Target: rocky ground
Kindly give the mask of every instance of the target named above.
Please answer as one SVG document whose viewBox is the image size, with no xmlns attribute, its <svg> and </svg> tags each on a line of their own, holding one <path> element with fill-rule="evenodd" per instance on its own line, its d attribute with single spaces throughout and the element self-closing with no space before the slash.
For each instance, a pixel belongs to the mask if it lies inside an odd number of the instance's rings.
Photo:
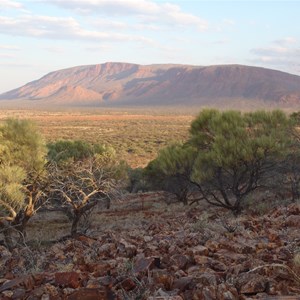
<svg viewBox="0 0 300 300">
<path fill-rule="evenodd" d="M 9 252 L 4 246 L 0 246 L 0 299 L 66 299 L 70 300 L 93 299 L 108 300 L 113 299 L 184 300 L 217 299 L 221 300 L 250 299 L 300 299 L 300 203 L 293 203 L 276 207 L 266 211 L 248 210 L 236 219 L 223 209 L 210 208 L 201 204 L 187 207 L 177 204 L 164 205 L 150 195 L 146 195 L 133 198 L 107 212 L 98 212 L 93 218 L 98 222 L 84 235 L 63 239 L 59 242 L 47 241 L 46 237 L 39 243 L 28 242 L 27 246 L 23 246 Z"/>
</svg>

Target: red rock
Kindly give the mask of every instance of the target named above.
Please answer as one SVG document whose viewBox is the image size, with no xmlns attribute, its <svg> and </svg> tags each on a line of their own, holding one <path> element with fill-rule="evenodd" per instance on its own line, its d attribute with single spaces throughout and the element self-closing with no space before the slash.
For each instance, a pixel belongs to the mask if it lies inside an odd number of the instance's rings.
<svg viewBox="0 0 300 300">
<path fill-rule="evenodd" d="M 195 290 L 193 296 L 192 300 L 217 300 L 216 289 L 216 287 L 212 286 L 208 287 L 203 287 L 205 288 Z"/>
<path fill-rule="evenodd" d="M 83 288 L 81 289 L 76 291 L 72 294 L 68 296 L 67 296 L 66 300 L 112 300 L 117 299 L 114 294 L 110 291 L 105 289 L 93 289 Z"/>
<path fill-rule="evenodd" d="M 103 255 L 107 257 L 111 257 L 115 255 L 117 249 L 115 244 L 113 243 L 106 243 L 99 247 L 98 251 L 99 255 Z"/>
<path fill-rule="evenodd" d="M 291 227 L 295 227 L 300 228 L 300 215 L 292 215 L 288 216 L 286 220 L 285 225 Z"/>
<path fill-rule="evenodd" d="M 217 299 L 220 300 L 240 300 L 239 295 L 235 287 L 226 283 L 221 283 L 223 284 L 218 285 L 217 290 Z"/>
<path fill-rule="evenodd" d="M 194 282 L 192 277 L 180 277 L 182 278 L 176 279 L 174 281 L 172 287 L 172 289 L 177 289 L 181 292 L 183 292 L 188 289 L 192 289 L 196 286 L 195 282 Z"/>
<path fill-rule="evenodd" d="M 8 300 L 12 299 L 13 293 L 12 291 L 4 291 L 0 294 L 2 295 L 1 298 L 3 300 Z"/>
<path fill-rule="evenodd" d="M 97 288 L 101 288 L 102 286 L 98 279 L 96 278 L 90 278 L 92 279 L 88 280 L 87 285 L 86 283 L 85 287 L 90 289 L 93 288 L 93 289 Z"/>
<path fill-rule="evenodd" d="M 97 240 L 83 235 L 79 235 L 81 236 L 77 236 L 76 239 L 86 245 L 90 247 L 94 244 L 95 244 L 96 241 Z"/>
<path fill-rule="evenodd" d="M 146 299 L 148 300 L 182 300 L 184 299 L 180 296 L 177 295 L 173 296 L 162 296 L 150 297 Z"/>
<path fill-rule="evenodd" d="M 196 255 L 194 257 L 195 262 L 199 265 L 204 265 L 208 264 L 208 263 L 210 260 L 210 258 L 206 256 L 202 256 Z"/>
<path fill-rule="evenodd" d="M 6 282 L 0 287 L 0 293 L 6 290 L 13 289 L 20 286 L 24 286 L 27 289 L 33 289 L 34 285 L 34 281 L 33 277 L 29 275 L 30 276 L 22 276 L 19 278 L 14 279 Z"/>
<path fill-rule="evenodd" d="M 226 263 L 233 262 L 237 263 L 241 263 L 248 259 L 248 256 L 243 254 L 241 254 L 224 249 L 219 249 L 215 254 L 214 252 L 213 258 L 223 262 Z"/>
<path fill-rule="evenodd" d="M 50 295 L 52 298 L 53 299 L 57 299 L 58 297 L 57 298 L 58 294 L 58 288 L 54 286 L 49 283 L 47 283 L 44 285 L 45 293 L 50 294 Z"/>
<path fill-rule="evenodd" d="M 137 274 L 140 273 L 150 270 L 154 263 L 155 259 L 153 258 L 146 258 L 142 257 L 135 260 L 133 268 L 133 272 Z"/>
<path fill-rule="evenodd" d="M 111 268 L 110 264 L 103 262 L 100 263 L 92 264 L 87 265 L 87 268 L 88 272 L 93 273 L 94 276 L 97 277 L 101 277 L 107 275 L 112 268 Z"/>
<path fill-rule="evenodd" d="M 200 273 L 198 277 L 197 275 L 197 282 L 202 284 L 204 286 L 211 286 L 211 285 L 215 286 L 219 283 L 221 278 L 217 275 L 213 273 L 209 273 L 207 272 L 205 273 Z"/>
<path fill-rule="evenodd" d="M 180 269 L 185 270 L 188 265 L 190 261 L 189 257 L 185 255 L 181 254 L 176 254 L 171 257 L 171 260 L 175 266 L 176 266 Z"/>
<path fill-rule="evenodd" d="M 289 215 L 300 215 L 300 205 L 298 204 L 293 204 L 289 205 L 289 206 L 287 210 Z"/>
<path fill-rule="evenodd" d="M 259 274 L 249 273 L 242 273 L 237 280 L 237 281 L 236 285 L 240 291 L 241 294 L 256 294 L 261 292 L 265 292 L 267 287 L 267 283 L 270 281 L 267 278 Z"/>
<path fill-rule="evenodd" d="M 130 278 L 127 278 L 121 282 L 121 284 L 122 288 L 126 291 L 130 291 L 132 290 L 136 287 L 136 283 Z"/>
<path fill-rule="evenodd" d="M 211 259 L 210 258 L 208 265 L 210 268 L 216 271 L 218 271 L 223 272 L 227 270 L 227 266 L 223 263 L 217 260 Z"/>
<path fill-rule="evenodd" d="M 129 243 L 123 239 L 121 239 L 118 245 L 118 249 L 117 247 L 118 253 L 120 255 L 122 255 L 128 258 L 133 258 L 137 253 L 137 248 L 136 246 Z"/>
<path fill-rule="evenodd" d="M 205 243 L 205 247 L 207 247 L 209 251 L 214 252 L 218 249 L 219 249 L 220 246 L 218 242 L 210 240 L 209 240 Z"/>
<path fill-rule="evenodd" d="M 55 284 L 62 287 L 78 288 L 80 285 L 81 280 L 80 275 L 79 273 L 72 271 L 74 272 L 65 272 L 55 273 Z"/>
<path fill-rule="evenodd" d="M 24 299 L 26 294 L 26 290 L 22 288 L 18 288 L 13 290 L 13 294 L 11 298 L 11 299 L 16 300 L 20 299 Z"/>
<path fill-rule="evenodd" d="M 162 296 L 150 297 L 146 299 L 148 300 L 182 300 L 184 299 L 180 296 L 178 295 L 174 295 L 176 296 Z"/>
<path fill-rule="evenodd" d="M 158 286 L 162 287 L 166 290 L 170 290 L 174 280 L 173 276 L 166 270 L 162 270 L 156 269 L 152 271 L 153 280 L 156 286 L 158 287 Z"/>
<path fill-rule="evenodd" d="M 207 256 L 208 256 L 209 252 L 208 248 L 200 245 L 197 246 L 192 248 L 191 250 L 194 255 Z"/>
</svg>

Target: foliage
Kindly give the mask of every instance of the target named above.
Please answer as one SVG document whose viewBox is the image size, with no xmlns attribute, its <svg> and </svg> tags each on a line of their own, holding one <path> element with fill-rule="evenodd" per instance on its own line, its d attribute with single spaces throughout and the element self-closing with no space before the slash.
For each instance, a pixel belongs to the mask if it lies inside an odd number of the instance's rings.
<svg viewBox="0 0 300 300">
<path fill-rule="evenodd" d="M 41 173 L 44 171 L 46 148 L 43 140 L 32 122 L 24 120 L 18 120 L 8 119 L 0 129 L 1 153 L 0 169 L 1 200 L 5 202 L 7 207 L 9 206 L 16 213 L 25 203 L 26 185 L 35 177 L 37 173 Z"/>
<path fill-rule="evenodd" d="M 23 231 L 28 219 L 35 213 L 35 206 L 40 199 L 42 193 L 39 189 L 40 178 L 45 176 L 45 163 L 46 149 L 44 141 L 37 130 L 35 126 L 32 122 L 26 120 L 8 119 L 0 128 L 0 145 L 1 143 L 0 153 L 0 213 L 1 227 L 5 229 L 8 246 L 12 248 L 12 242 L 9 236 L 10 234 L 9 226 L 13 226 Z"/>
<path fill-rule="evenodd" d="M 193 148 L 188 145 L 183 145 L 178 143 L 162 149 L 159 153 L 156 159 L 150 162 L 146 168 L 145 172 L 152 189 L 161 189 L 175 194 L 179 201 L 184 202 L 182 203 L 187 204 L 188 195 L 192 188 L 192 185 L 190 181 L 190 178 L 196 154 Z"/>
<path fill-rule="evenodd" d="M 130 168 L 129 166 L 128 171 L 128 183 L 127 190 L 131 193 L 135 193 L 139 191 L 146 191 L 148 188 L 144 172 L 144 169 L 140 167 L 138 168 Z"/>
<path fill-rule="evenodd" d="M 22 183 L 25 179 L 26 175 L 23 169 L 15 165 L 11 166 L 7 165 L 1 165 L 0 168 L 0 218 L 8 221 L 12 221 L 16 218 L 17 212 L 25 205 L 24 198 L 25 200 L 25 195 L 23 191 L 23 187 Z"/>
<path fill-rule="evenodd" d="M 243 201 L 247 195 L 264 184 L 263 180 L 267 178 L 268 174 L 276 164 L 286 153 L 287 146 L 290 141 L 289 132 L 291 123 L 287 116 L 281 111 L 275 111 L 271 112 L 259 111 L 245 114 L 235 111 L 220 112 L 215 110 L 203 110 L 191 125 L 191 136 L 188 143 L 196 148 L 198 152 L 193 168 L 192 181 L 197 184 L 204 198 L 212 204 L 228 208 L 235 212 L 239 212 Z"/>
<path fill-rule="evenodd" d="M 300 111 L 296 111 L 298 112 L 294 112 L 290 115 L 291 121 L 292 119 L 295 123 L 295 125 L 299 126 L 300 122 Z"/>
<path fill-rule="evenodd" d="M 82 140 L 58 140 L 58 141 L 47 144 L 48 150 L 48 159 L 57 163 L 63 163 L 74 162 L 86 159 L 91 157 L 95 155 L 106 156 L 114 156 L 115 152 L 113 148 L 98 144 L 93 145 L 89 143 Z"/>
<path fill-rule="evenodd" d="M 153 186 L 158 188 L 172 191 L 186 203 L 189 191 L 197 189 L 201 198 L 214 205 L 224 207 L 238 213 L 242 208 L 242 204 L 246 196 L 250 193 L 266 184 L 269 176 L 274 168 L 286 157 L 289 144 L 291 140 L 291 130 L 293 123 L 283 112 L 279 111 L 266 112 L 260 111 L 243 114 L 237 111 L 228 111 L 222 112 L 210 109 L 202 111 L 192 123 L 190 130 L 190 137 L 185 144 L 174 144 L 160 151 L 156 159 L 150 162 L 146 169 L 146 173 Z"/>
</svg>

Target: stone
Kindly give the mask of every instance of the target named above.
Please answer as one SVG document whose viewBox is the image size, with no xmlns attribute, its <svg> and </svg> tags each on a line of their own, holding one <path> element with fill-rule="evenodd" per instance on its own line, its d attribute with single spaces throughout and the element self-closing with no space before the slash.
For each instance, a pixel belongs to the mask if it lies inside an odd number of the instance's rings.
<svg viewBox="0 0 300 300">
<path fill-rule="evenodd" d="M 66 300 L 96 300 L 94 299 L 101 300 L 112 300 L 117 299 L 114 294 L 110 291 L 105 289 L 93 289 L 83 288 L 76 291 L 70 295 L 66 297 Z"/>
<path fill-rule="evenodd" d="M 202 284 L 204 286 L 212 286 L 210 285 L 216 286 L 220 281 L 220 277 L 213 273 L 209 273 L 207 272 L 205 273 L 200 273 L 198 277 L 197 275 L 197 282 Z"/>
<path fill-rule="evenodd" d="M 291 227 L 295 227 L 300 228 L 300 215 L 292 215 L 288 216 L 286 220 L 285 225 Z"/>
<path fill-rule="evenodd" d="M 172 275 L 167 270 L 163 270 L 155 269 L 152 272 L 153 280 L 156 286 L 162 287 L 166 290 L 170 290 L 172 286 L 174 279 Z"/>
<path fill-rule="evenodd" d="M 79 273 L 72 271 L 74 272 L 64 272 L 56 273 L 55 276 L 55 284 L 61 287 L 79 288 L 78 287 L 80 286 L 80 281 L 81 281 Z"/>
<path fill-rule="evenodd" d="M 121 284 L 122 288 L 126 291 L 130 291 L 132 290 L 136 287 L 136 283 L 130 278 L 127 278 L 121 282 Z"/>
<path fill-rule="evenodd" d="M 145 272 L 151 269 L 153 266 L 155 259 L 153 258 L 149 258 L 141 257 L 137 259 L 136 259 L 134 263 L 133 270 L 134 273 L 136 274 L 140 273 Z"/>
<path fill-rule="evenodd" d="M 201 265 L 205 265 L 209 263 L 210 259 L 210 258 L 206 256 L 202 256 L 196 255 L 195 254 L 194 259 L 196 263 L 196 264 Z"/>
<path fill-rule="evenodd" d="M 208 248 L 204 246 L 200 245 L 197 246 L 192 248 L 191 250 L 194 255 L 207 256 L 208 256 L 209 252 Z"/>
<path fill-rule="evenodd" d="M 92 264 L 87 265 L 87 268 L 88 272 L 93 273 L 94 276 L 96 277 L 100 277 L 108 275 L 111 269 L 111 265 L 105 262 L 98 262 L 100 263 Z"/>
<path fill-rule="evenodd" d="M 238 289 L 241 294 L 255 294 L 266 291 L 269 280 L 265 277 L 259 274 L 249 273 L 244 273 L 240 274 L 237 280 L 236 285 Z"/>
<path fill-rule="evenodd" d="M 181 292 L 183 292 L 188 289 L 193 289 L 196 285 L 192 277 L 182 277 L 178 279 L 175 279 L 172 286 L 172 289 L 177 289 Z"/>
<path fill-rule="evenodd" d="M 185 270 L 188 265 L 190 261 L 189 257 L 185 255 L 181 254 L 176 254 L 171 257 L 171 260 L 175 266 L 176 265 L 179 269 Z"/>
</svg>

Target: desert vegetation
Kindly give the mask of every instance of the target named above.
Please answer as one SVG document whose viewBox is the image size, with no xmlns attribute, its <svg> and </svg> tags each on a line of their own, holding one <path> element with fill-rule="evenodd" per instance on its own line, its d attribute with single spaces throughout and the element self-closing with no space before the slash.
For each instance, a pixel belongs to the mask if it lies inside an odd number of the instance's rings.
<svg viewBox="0 0 300 300">
<path fill-rule="evenodd" d="M 61 131 L 48 133 L 56 127 L 47 122 L 43 125 L 32 114 L 27 120 L 15 118 L 4 119 L 0 128 L 0 231 L 2 238 L 0 260 L 2 264 L 0 294 L 3 299 L 51 298 L 60 299 L 133 299 L 237 299 L 260 299 L 269 295 L 296 295 L 300 293 L 299 242 L 300 206 L 299 201 L 300 151 L 297 112 L 289 116 L 281 111 L 259 111 L 247 113 L 207 109 L 200 112 L 187 127 L 186 122 L 193 117 L 167 116 L 165 120 L 160 116 L 130 118 L 131 124 L 123 116 L 118 124 L 125 131 L 123 140 L 113 141 L 117 137 L 109 134 L 105 138 L 98 133 L 116 127 L 108 114 L 106 126 L 98 127 L 88 118 L 80 116 L 77 121 L 70 115 L 67 121 L 73 135 L 68 135 Z M 128 148 L 118 147 L 124 140 L 133 138 L 145 140 L 147 130 L 151 130 L 147 140 L 157 142 L 150 155 L 139 165 L 127 160 Z M 83 135 L 79 130 L 85 122 L 88 129 Z M 143 154 L 149 151 L 143 143 Z M 137 125 L 141 132 L 133 131 Z"/>
</svg>

